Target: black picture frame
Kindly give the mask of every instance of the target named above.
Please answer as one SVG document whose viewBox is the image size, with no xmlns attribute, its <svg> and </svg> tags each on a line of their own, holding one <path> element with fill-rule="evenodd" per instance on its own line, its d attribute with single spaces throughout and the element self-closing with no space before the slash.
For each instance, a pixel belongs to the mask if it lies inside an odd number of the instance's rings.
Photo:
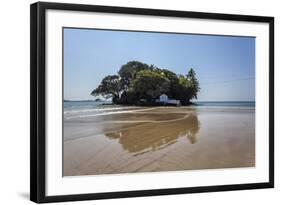
<svg viewBox="0 0 281 205">
<path fill-rule="evenodd" d="M 274 18 L 272 17 L 210 13 L 150 9 L 89 5 L 75 4 L 55 3 L 39 2 L 31 5 L 30 10 L 30 200 L 38 203 L 70 201 L 85 200 L 91 200 L 115 198 L 148 196 L 192 193 L 222 191 L 268 188 L 274 188 Z M 63 10 L 110 13 L 133 14 L 141 15 L 162 16 L 202 19 L 210 19 L 236 21 L 261 22 L 269 24 L 269 117 L 269 181 L 261 183 L 235 184 L 213 186 L 178 188 L 130 191 L 118 192 L 96 193 L 67 195 L 51 196 L 46 196 L 46 169 L 46 153 L 46 135 L 45 119 L 46 113 L 46 92 L 45 94 L 46 84 L 45 77 L 46 71 L 45 65 L 46 61 L 45 56 L 45 41 L 46 33 L 45 29 L 46 21 L 46 9 Z"/>
</svg>

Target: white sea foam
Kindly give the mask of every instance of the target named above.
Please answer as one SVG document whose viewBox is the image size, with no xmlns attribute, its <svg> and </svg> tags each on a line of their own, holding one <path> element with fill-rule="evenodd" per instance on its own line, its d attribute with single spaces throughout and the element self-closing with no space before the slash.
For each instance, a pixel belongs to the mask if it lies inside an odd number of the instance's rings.
<svg viewBox="0 0 281 205">
<path fill-rule="evenodd" d="M 173 122 L 183 120 L 189 117 L 191 115 L 187 114 L 183 117 L 177 118 L 176 119 L 164 120 L 132 120 L 128 121 L 124 120 L 108 121 L 103 122 L 103 123 L 107 123 L 111 124 L 116 123 L 116 124 L 121 123 L 160 123 Z"/>
<path fill-rule="evenodd" d="M 95 112 L 99 112 L 108 111 L 119 110 L 134 109 L 138 107 L 117 107 L 117 108 L 112 107 L 110 108 L 98 108 L 86 109 L 76 110 L 72 110 L 64 111 L 64 114 L 71 114 L 80 113 Z"/>
<path fill-rule="evenodd" d="M 139 109 L 131 110 L 118 111 L 112 112 L 104 112 L 95 114 L 85 115 L 78 115 L 74 116 L 66 117 L 66 119 L 81 118 L 94 117 L 99 116 L 103 116 L 117 114 L 131 113 L 135 113 L 143 111 L 154 110 L 152 109 L 157 109 L 156 107 L 154 108 Z"/>
</svg>

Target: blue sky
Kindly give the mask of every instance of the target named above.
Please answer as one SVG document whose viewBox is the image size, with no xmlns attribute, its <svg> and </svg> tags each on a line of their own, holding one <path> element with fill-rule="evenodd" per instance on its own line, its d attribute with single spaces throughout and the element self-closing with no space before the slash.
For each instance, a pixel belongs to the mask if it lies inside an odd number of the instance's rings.
<svg viewBox="0 0 281 205">
<path fill-rule="evenodd" d="M 203 101 L 255 101 L 255 38 L 249 37 L 239 37 L 223 36 L 201 35 L 136 32 L 96 30 L 92 29 L 70 29 L 68 28 L 64 30 L 64 99 L 77 100 L 95 99 L 90 94 L 92 90 L 98 86 L 103 77 L 117 73 L 121 66 L 129 61 L 136 60 L 149 64 L 153 64 L 158 67 L 168 69 L 178 74 L 186 74 L 190 67 L 194 69 L 200 84 L 201 90 L 198 94 L 198 100 Z"/>
</svg>

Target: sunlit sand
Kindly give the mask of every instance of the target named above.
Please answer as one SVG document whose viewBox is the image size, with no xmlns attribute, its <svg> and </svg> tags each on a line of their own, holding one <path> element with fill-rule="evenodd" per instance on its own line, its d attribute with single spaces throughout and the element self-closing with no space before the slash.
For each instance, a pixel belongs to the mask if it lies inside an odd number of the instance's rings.
<svg viewBox="0 0 281 205">
<path fill-rule="evenodd" d="M 109 112 L 93 113 L 90 112 L 65 114 L 64 119 L 63 172 L 65 176 L 107 174 L 166 171 L 189 170 L 224 168 L 232 168 L 251 167 L 255 166 L 255 110 L 251 108 L 207 108 L 185 107 L 122 107 L 118 109 L 113 109 Z"/>
</svg>

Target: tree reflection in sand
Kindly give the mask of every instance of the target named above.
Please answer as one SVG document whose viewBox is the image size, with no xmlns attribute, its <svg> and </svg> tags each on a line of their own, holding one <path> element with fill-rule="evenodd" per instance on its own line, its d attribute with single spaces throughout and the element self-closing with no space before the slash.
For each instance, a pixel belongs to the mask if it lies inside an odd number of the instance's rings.
<svg viewBox="0 0 281 205">
<path fill-rule="evenodd" d="M 148 152 L 166 148 L 168 146 L 176 143 L 179 138 L 184 138 L 188 139 L 191 144 L 197 143 L 196 135 L 200 128 L 199 125 L 199 121 L 196 112 L 189 112 L 180 114 L 181 116 L 175 119 L 173 118 L 172 113 L 167 114 L 165 118 L 169 115 L 173 120 L 159 120 L 133 124 L 129 127 L 126 127 L 117 131 L 110 131 L 105 134 L 108 138 L 112 139 L 116 139 L 122 145 L 123 149 L 127 151 L 136 155 L 142 154 Z M 157 113 L 154 113 L 156 117 L 157 119 Z M 175 115 L 179 115 L 178 113 Z"/>
</svg>

